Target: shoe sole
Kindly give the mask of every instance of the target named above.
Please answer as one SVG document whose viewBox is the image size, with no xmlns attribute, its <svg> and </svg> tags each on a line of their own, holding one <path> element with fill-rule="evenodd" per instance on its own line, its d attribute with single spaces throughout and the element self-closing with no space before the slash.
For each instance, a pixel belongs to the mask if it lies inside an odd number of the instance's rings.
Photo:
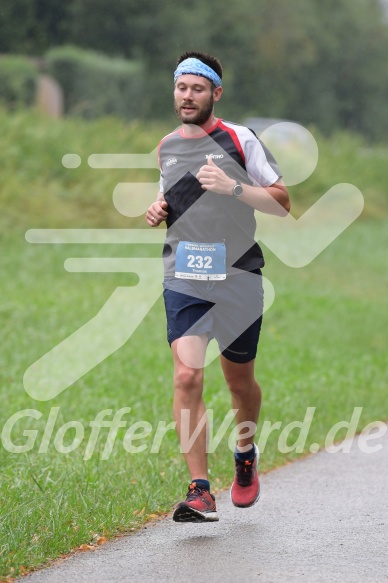
<svg viewBox="0 0 388 583">
<path fill-rule="evenodd" d="M 219 520 L 219 518 L 216 511 L 210 512 L 201 512 L 192 508 L 188 506 L 180 506 L 174 510 L 173 517 L 172 517 L 175 522 L 192 522 L 196 523 L 209 522 L 214 522 Z"/>
<path fill-rule="evenodd" d="M 251 504 L 247 505 L 242 505 L 234 503 L 232 496 L 233 488 L 233 484 L 230 490 L 230 498 L 233 505 L 238 508 L 249 508 L 253 506 L 259 501 L 260 497 L 260 485 L 258 495 L 254 501 Z M 255 443 L 255 449 L 257 461 L 256 469 L 258 474 L 258 467 L 260 455 L 257 447 Z"/>
</svg>

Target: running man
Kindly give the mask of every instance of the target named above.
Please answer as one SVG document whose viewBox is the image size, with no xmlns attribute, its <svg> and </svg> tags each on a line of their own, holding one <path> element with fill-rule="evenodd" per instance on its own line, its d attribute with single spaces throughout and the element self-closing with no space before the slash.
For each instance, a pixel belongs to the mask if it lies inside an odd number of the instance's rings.
<svg viewBox="0 0 388 583">
<path fill-rule="evenodd" d="M 164 220 L 168 227 L 163 253 L 164 265 L 164 296 L 167 324 L 167 337 L 172 351 L 174 366 L 174 415 L 178 435 L 191 478 L 186 499 L 175 507 L 173 518 L 177 522 L 218 521 L 215 498 L 210 492 L 208 476 L 207 439 L 206 410 L 202 395 L 204 382 L 204 361 L 208 342 L 214 337 L 218 342 L 222 372 L 229 390 L 237 424 L 242 424 L 249 430 L 239 433 L 234 456 L 235 475 L 231 488 L 231 500 L 236 507 L 251 507 L 259 499 L 260 489 L 258 470 L 259 453 L 254 438 L 261 405 L 261 390 L 253 372 L 262 320 L 263 294 L 261 272 L 264 262 L 262 251 L 254 238 L 256 227 L 254 211 L 286 216 L 290 208 L 289 196 L 274 158 L 250 129 L 215 117 L 214 106 L 222 96 L 222 66 L 216 57 L 198 52 L 186 52 L 179 57 L 174 75 L 174 106 L 182 126 L 162 140 L 159 146 L 159 158 L 161 174 L 159 195 L 145 215 L 149 227 L 158 227 Z"/>
</svg>

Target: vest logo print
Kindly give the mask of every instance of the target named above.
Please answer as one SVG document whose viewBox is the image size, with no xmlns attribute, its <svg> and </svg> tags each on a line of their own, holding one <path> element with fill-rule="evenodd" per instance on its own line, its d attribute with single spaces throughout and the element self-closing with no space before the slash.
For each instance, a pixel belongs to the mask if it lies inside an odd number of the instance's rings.
<svg viewBox="0 0 388 583">
<path fill-rule="evenodd" d="M 212 158 L 216 159 L 220 159 L 224 158 L 224 155 L 222 154 L 208 154 L 210 155 L 205 155 L 206 159 Z"/>
<path fill-rule="evenodd" d="M 174 156 L 173 158 L 169 158 L 166 163 L 167 168 L 168 167 L 172 165 L 177 164 L 177 160 Z"/>
</svg>

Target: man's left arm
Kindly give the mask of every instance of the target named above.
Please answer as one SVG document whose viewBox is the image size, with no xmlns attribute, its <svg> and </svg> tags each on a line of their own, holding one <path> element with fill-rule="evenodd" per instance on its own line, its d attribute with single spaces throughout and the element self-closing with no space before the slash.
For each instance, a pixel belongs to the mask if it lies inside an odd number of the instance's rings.
<svg viewBox="0 0 388 583">
<path fill-rule="evenodd" d="M 290 201 L 287 188 L 281 178 L 270 186 L 259 186 L 241 183 L 243 189 L 242 193 L 238 198 L 241 203 L 244 203 L 261 212 L 271 214 L 282 216 L 286 216 L 290 210 Z M 207 164 L 201 167 L 196 177 L 199 181 L 204 189 L 220 194 L 234 196 L 233 191 L 237 181 L 231 178 L 220 168 L 215 163 L 210 157 Z"/>
<path fill-rule="evenodd" d="M 265 187 L 254 186 L 241 183 L 243 188 L 242 194 L 238 197 L 239 201 L 248 205 L 261 212 L 275 215 L 284 216 L 288 214 L 290 210 L 290 201 L 287 188 L 282 179 L 280 179 L 272 185 Z M 232 196 L 233 194 L 233 189 L 236 184 L 236 181 L 232 180 Z"/>
</svg>

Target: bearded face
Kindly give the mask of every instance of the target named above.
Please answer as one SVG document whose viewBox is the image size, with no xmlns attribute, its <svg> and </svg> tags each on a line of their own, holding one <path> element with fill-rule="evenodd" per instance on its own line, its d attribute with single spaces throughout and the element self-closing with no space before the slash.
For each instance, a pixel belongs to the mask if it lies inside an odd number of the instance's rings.
<svg viewBox="0 0 388 583">
<path fill-rule="evenodd" d="M 193 75 L 182 75 L 177 81 L 174 91 L 174 108 L 177 116 L 184 124 L 203 125 L 211 116 L 213 112 L 214 100 L 212 85 L 207 79 Z"/>
</svg>

